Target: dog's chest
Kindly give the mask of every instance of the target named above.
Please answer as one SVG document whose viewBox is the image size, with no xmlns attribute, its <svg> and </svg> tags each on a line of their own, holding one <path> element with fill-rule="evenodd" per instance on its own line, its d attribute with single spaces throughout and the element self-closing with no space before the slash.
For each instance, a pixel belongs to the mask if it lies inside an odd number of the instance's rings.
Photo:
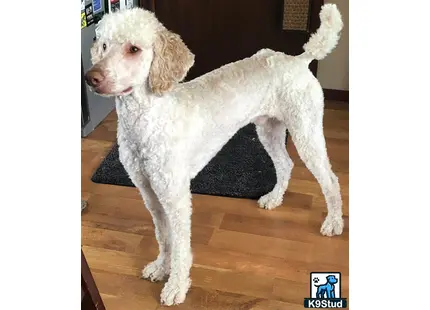
<svg viewBox="0 0 430 310">
<path fill-rule="evenodd" d="M 118 123 L 118 128 L 117 139 L 119 147 L 119 158 L 125 169 L 130 176 L 134 173 L 144 173 L 146 169 L 144 168 L 147 163 L 148 155 L 148 150 L 147 141 L 143 141 L 142 136 L 139 132 L 137 128 L 131 128 L 122 124 L 120 120 Z"/>
<path fill-rule="evenodd" d="M 130 176 L 136 173 L 145 174 L 145 165 L 146 167 L 148 157 L 150 157 L 149 150 L 151 150 L 152 136 L 150 133 L 150 126 L 145 126 L 144 121 L 141 116 L 123 107 L 117 105 L 118 122 L 117 135 L 117 139 L 119 147 L 119 158 L 125 169 Z"/>
<path fill-rule="evenodd" d="M 118 121 L 117 138 L 119 149 L 119 158 L 129 176 L 133 179 L 133 175 L 138 174 L 146 176 L 153 174 L 154 170 L 159 170 L 164 161 L 163 156 L 166 152 L 167 145 L 166 140 L 163 134 L 163 127 L 159 124 L 155 122 L 150 122 L 143 117 L 137 119 L 125 118 L 119 117 Z"/>
</svg>

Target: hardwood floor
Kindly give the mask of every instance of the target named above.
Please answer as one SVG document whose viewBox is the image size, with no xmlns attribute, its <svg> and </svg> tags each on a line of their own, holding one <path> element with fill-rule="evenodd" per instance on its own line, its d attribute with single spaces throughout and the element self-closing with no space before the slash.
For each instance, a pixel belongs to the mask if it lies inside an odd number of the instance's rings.
<svg viewBox="0 0 430 310">
<path fill-rule="evenodd" d="M 260 309 L 303 309 L 303 299 L 310 296 L 310 271 L 342 272 L 342 297 L 349 298 L 349 211 L 349 175 L 348 104 L 327 101 L 324 122 L 328 152 L 335 172 L 339 178 L 342 193 L 345 227 L 343 235 L 330 238 L 319 235 L 319 230 L 326 213 L 325 201 L 318 184 L 299 158 L 292 142 L 288 141 L 287 149 L 295 164 L 289 187 L 282 206 L 270 211 L 258 209 L 256 201 L 199 195 L 193 195 L 192 244 L 194 259 L 191 275 L 193 282 L 185 303 L 172 309 Z M 159 296 L 164 283 L 153 283 L 139 278 L 144 265 L 156 258 L 158 251 L 151 218 L 135 188 L 96 184 L 91 182 L 91 176 L 111 147 L 116 138 L 116 115 L 114 111 L 89 137 L 82 139 L 82 198 L 88 201 L 88 206 L 82 214 L 82 240 L 83 250 L 103 299 L 108 310 L 151 310 L 160 309 Z"/>
</svg>

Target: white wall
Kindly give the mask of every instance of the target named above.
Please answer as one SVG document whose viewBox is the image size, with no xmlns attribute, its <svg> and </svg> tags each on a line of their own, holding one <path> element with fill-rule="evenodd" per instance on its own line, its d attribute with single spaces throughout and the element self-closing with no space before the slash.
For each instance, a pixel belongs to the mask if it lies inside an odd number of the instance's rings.
<svg viewBox="0 0 430 310">
<path fill-rule="evenodd" d="M 323 88 L 341 90 L 349 90 L 349 0 L 327 0 L 323 3 L 332 3 L 336 4 L 342 16 L 344 27 L 341 33 L 341 37 L 337 46 L 326 58 L 318 62 L 318 67 L 317 76 Z"/>
</svg>

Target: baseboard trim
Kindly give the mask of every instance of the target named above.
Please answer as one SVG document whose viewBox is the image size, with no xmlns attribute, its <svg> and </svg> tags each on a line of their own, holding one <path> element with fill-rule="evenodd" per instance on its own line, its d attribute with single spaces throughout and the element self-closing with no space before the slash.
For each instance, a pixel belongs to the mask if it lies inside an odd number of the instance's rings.
<svg viewBox="0 0 430 310">
<path fill-rule="evenodd" d="M 323 89 L 325 99 L 330 100 L 340 101 L 349 102 L 349 91 L 347 90 L 326 89 Z"/>
</svg>

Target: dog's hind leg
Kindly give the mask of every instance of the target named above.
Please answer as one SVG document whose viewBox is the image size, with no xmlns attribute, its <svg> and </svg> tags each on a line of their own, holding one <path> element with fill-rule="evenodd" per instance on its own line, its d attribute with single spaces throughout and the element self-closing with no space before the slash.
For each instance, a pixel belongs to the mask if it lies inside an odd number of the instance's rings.
<svg viewBox="0 0 430 310">
<path fill-rule="evenodd" d="M 300 157 L 308 168 L 319 182 L 327 204 L 328 214 L 321 228 L 321 233 L 326 236 L 339 235 L 343 232 L 342 203 L 338 179 L 332 170 L 327 153 L 322 121 L 323 121 L 323 102 L 317 104 L 312 109 L 312 113 L 307 113 L 307 111 L 300 111 L 301 117 L 294 117 L 291 115 L 290 120 L 295 120 L 289 122 L 288 128 Z"/>
<path fill-rule="evenodd" d="M 264 118 L 255 122 L 258 136 L 262 144 L 273 162 L 276 172 L 277 182 L 271 192 L 261 197 L 258 202 L 260 207 L 269 210 L 278 207 L 282 202 L 284 194 L 287 189 L 292 169 L 294 165 L 287 152 L 285 143 L 286 139 L 286 125 L 282 122 L 273 118 Z"/>
</svg>

